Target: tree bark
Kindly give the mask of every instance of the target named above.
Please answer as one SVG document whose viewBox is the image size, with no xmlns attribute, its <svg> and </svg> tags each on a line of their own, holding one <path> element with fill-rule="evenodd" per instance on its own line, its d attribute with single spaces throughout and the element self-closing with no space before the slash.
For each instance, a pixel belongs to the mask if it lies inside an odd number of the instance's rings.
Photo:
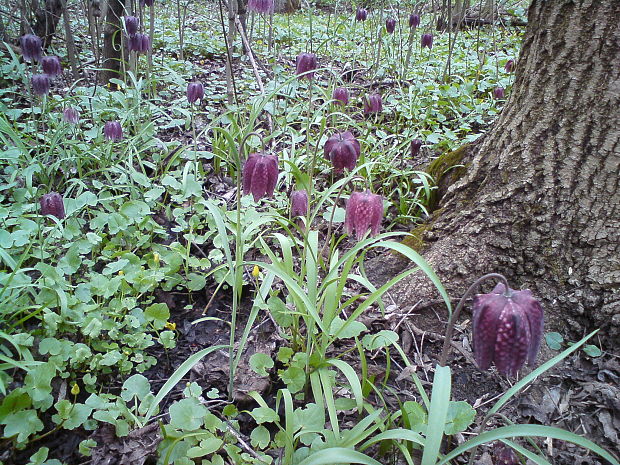
<svg viewBox="0 0 620 465">
<path fill-rule="evenodd" d="M 122 0 L 109 0 L 108 5 L 104 30 L 103 35 L 103 62 L 102 83 L 106 84 L 113 78 L 120 78 L 121 72 L 121 60 L 123 59 L 121 38 L 122 30 L 120 20 L 124 13 L 124 5 Z"/>
<path fill-rule="evenodd" d="M 60 0 L 45 0 L 43 3 L 43 7 L 38 6 L 35 11 L 35 21 L 32 27 L 34 33 L 42 39 L 43 43 L 43 48 L 45 49 L 50 45 L 53 35 L 55 32 L 62 13 L 62 5 Z"/>
<path fill-rule="evenodd" d="M 620 3 L 616 0 L 534 0 L 529 10 L 529 21 L 518 62 L 515 83 L 506 106 L 491 130 L 461 162 L 465 165 L 464 174 L 448 188 L 422 238 L 422 252 L 454 297 L 460 296 L 468 285 L 485 272 L 499 272 L 506 275 L 514 288 L 529 287 L 543 301 L 550 327 L 584 330 L 582 325 L 602 327 L 602 336 L 610 340 L 620 334 L 620 126 L 620 66 Z M 403 306 L 413 305 L 421 298 L 434 299 L 432 287 L 423 276 L 416 274 L 395 288 L 391 296 Z"/>
</svg>

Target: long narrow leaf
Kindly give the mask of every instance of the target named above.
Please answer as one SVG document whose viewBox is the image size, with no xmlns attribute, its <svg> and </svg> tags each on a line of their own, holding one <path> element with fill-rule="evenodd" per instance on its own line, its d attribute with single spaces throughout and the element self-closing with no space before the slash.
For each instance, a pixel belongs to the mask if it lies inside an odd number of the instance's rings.
<svg viewBox="0 0 620 465">
<path fill-rule="evenodd" d="M 319 451 L 311 455 L 297 465 L 322 465 L 345 464 L 381 465 L 381 463 L 362 453 L 350 449 L 335 447 Z"/>
<path fill-rule="evenodd" d="M 439 456 L 439 451 L 444 434 L 445 427 L 451 391 L 451 372 L 449 367 L 444 367 L 437 365 L 434 376 L 430 408 L 428 414 L 428 423 L 424 450 L 421 465 L 435 465 Z"/>
</svg>

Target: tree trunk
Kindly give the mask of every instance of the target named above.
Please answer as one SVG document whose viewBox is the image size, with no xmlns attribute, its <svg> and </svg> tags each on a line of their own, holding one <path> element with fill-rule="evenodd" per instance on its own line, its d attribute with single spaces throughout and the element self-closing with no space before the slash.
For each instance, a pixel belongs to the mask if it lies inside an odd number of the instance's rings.
<svg viewBox="0 0 620 465">
<path fill-rule="evenodd" d="M 35 11 L 35 21 L 32 27 L 34 34 L 40 37 L 43 42 L 43 48 L 46 49 L 51 43 L 52 37 L 55 32 L 62 13 L 62 5 L 60 0 L 45 0 L 43 3 L 43 7 L 38 6 Z"/>
<path fill-rule="evenodd" d="M 275 0 L 274 11 L 277 13 L 291 13 L 297 10 L 301 7 L 301 0 Z"/>
<path fill-rule="evenodd" d="M 107 9 L 106 20 L 103 35 L 104 39 L 103 44 L 103 65 L 102 81 L 105 85 L 113 78 L 120 78 L 121 70 L 121 60 L 123 59 L 121 37 L 122 30 L 120 20 L 124 13 L 124 5 L 122 0 L 109 0 Z"/>
<path fill-rule="evenodd" d="M 429 224 L 421 228 L 419 248 L 454 297 L 460 297 L 467 285 L 486 272 L 504 273 L 515 288 L 529 287 L 545 303 L 547 319 L 552 327 L 602 326 L 603 337 L 610 339 L 620 334 L 620 120 L 620 3 L 616 0 L 534 0 L 529 10 L 529 21 L 517 67 L 516 80 L 507 104 L 491 130 L 462 161 L 465 166 L 460 177 L 447 190 Z M 416 274 L 393 290 L 393 298 L 403 306 L 415 304 L 420 298 L 433 298 L 433 291 L 423 277 Z"/>
</svg>

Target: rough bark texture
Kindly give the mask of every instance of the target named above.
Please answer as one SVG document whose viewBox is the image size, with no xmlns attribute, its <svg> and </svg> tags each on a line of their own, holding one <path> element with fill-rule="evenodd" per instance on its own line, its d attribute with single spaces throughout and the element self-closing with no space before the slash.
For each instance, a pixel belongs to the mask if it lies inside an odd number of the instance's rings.
<svg viewBox="0 0 620 465">
<path fill-rule="evenodd" d="M 534 0 L 529 11 L 529 21 L 517 67 L 516 80 L 504 110 L 492 129 L 474 148 L 463 176 L 449 188 L 423 237 L 422 252 L 454 297 L 461 295 L 467 285 L 485 272 L 501 272 L 507 276 L 513 287 L 529 287 L 543 300 L 551 326 L 601 326 L 604 338 L 620 335 L 620 125 L 620 3 L 616 0 Z M 422 276 L 415 275 L 394 289 L 392 295 L 403 308 L 414 304 L 421 298 L 433 298 L 435 293 Z"/>
<path fill-rule="evenodd" d="M 103 84 L 108 83 L 111 79 L 120 77 L 122 55 L 121 38 L 122 29 L 120 21 L 124 13 L 124 3 L 120 0 L 109 0 L 108 5 L 106 19 L 103 35 L 103 65 L 104 70 L 101 75 Z"/>
<path fill-rule="evenodd" d="M 43 48 L 45 49 L 50 45 L 53 35 L 55 32 L 62 13 L 62 4 L 60 0 L 45 0 L 42 6 L 38 5 L 35 11 L 35 21 L 32 27 L 33 33 L 38 36 L 43 40 Z"/>
<path fill-rule="evenodd" d="M 291 13 L 297 10 L 301 7 L 301 0 L 275 0 L 275 7 L 274 9 L 276 13 Z"/>
</svg>

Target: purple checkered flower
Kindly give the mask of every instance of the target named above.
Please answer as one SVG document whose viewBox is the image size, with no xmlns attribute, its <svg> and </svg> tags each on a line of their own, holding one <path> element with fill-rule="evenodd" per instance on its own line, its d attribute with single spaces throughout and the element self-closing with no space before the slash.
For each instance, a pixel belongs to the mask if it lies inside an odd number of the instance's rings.
<svg viewBox="0 0 620 465">
<path fill-rule="evenodd" d="M 308 195 L 306 190 L 297 190 L 292 192 L 290 199 L 291 201 L 291 217 L 303 216 L 307 215 L 309 203 Z"/>
<path fill-rule="evenodd" d="M 59 219 L 63 219 L 65 216 L 65 211 L 62 197 L 60 194 L 53 192 L 43 195 L 40 199 L 41 215 L 50 215 L 54 216 Z"/>
<path fill-rule="evenodd" d="M 504 284 L 499 283 L 491 293 L 477 295 L 473 302 L 473 331 L 474 355 L 480 370 L 487 370 L 493 362 L 500 373 L 509 376 L 515 376 L 526 362 L 530 365 L 534 364 L 541 343 L 544 324 L 544 316 L 542 306 L 532 295 L 530 290 L 517 291 L 510 289 L 506 290 Z"/>
<path fill-rule="evenodd" d="M 109 121 L 105 123 L 103 133 L 104 131 L 104 136 L 106 140 L 115 141 L 121 140 L 123 136 L 122 128 L 120 122 L 116 121 Z"/>
<path fill-rule="evenodd" d="M 296 73 L 300 79 L 304 79 L 303 78 L 311 80 L 314 78 L 314 71 L 317 67 L 317 58 L 315 54 L 311 53 L 304 53 L 299 54 L 296 59 Z"/>
<path fill-rule="evenodd" d="M 42 54 L 42 43 L 41 39 L 37 36 L 33 34 L 26 34 L 20 38 L 20 43 L 22 54 L 25 60 L 29 62 L 40 61 Z"/>
<path fill-rule="evenodd" d="M 79 121 L 79 113 L 75 108 L 69 107 L 63 111 L 63 120 L 68 123 L 76 125 Z"/>
<path fill-rule="evenodd" d="M 133 16 L 129 16 L 125 17 L 125 27 L 128 35 L 134 35 L 138 32 L 139 26 L 139 20 L 137 17 Z"/>
<path fill-rule="evenodd" d="M 331 161 L 336 172 L 342 171 L 344 169 L 353 170 L 361 152 L 361 145 L 350 131 L 335 134 L 328 139 L 324 146 L 324 157 Z"/>
<path fill-rule="evenodd" d="M 396 25 L 396 19 L 392 18 L 388 18 L 387 20 L 386 18 L 386 30 L 388 34 L 390 34 L 394 33 Z"/>
<path fill-rule="evenodd" d="M 369 189 L 363 193 L 357 192 L 353 192 L 347 202 L 346 206 L 345 223 L 344 222 L 345 229 L 349 235 L 355 234 L 357 240 L 361 240 L 369 230 L 371 237 L 379 233 L 383 216 L 383 200 L 381 196 L 376 194 L 372 194 Z"/>
<path fill-rule="evenodd" d="M 274 0 L 248 0 L 248 9 L 260 13 L 267 14 L 273 12 L 274 8 Z"/>
<path fill-rule="evenodd" d="M 496 99 L 504 99 L 505 97 L 505 90 L 503 87 L 497 86 L 493 91 L 493 97 Z"/>
<path fill-rule="evenodd" d="M 514 71 L 515 66 L 515 62 L 513 59 L 509 59 L 506 63 L 504 67 L 504 68 L 507 73 L 510 73 Z"/>
<path fill-rule="evenodd" d="M 62 67 L 59 58 L 56 56 L 46 56 L 41 59 L 41 63 L 42 67 L 44 73 L 51 77 L 56 76 L 62 74 Z"/>
<path fill-rule="evenodd" d="M 50 89 L 50 82 L 48 74 L 36 74 L 31 77 L 31 81 L 32 87 L 34 94 L 41 96 L 48 94 Z"/>
<path fill-rule="evenodd" d="M 268 155 L 257 153 L 251 153 L 245 163 L 243 169 L 243 185 L 244 195 L 252 194 L 256 202 L 265 196 L 272 197 L 277 181 L 279 172 L 278 167 L 278 158 L 274 155 Z"/>
<path fill-rule="evenodd" d="M 423 144 L 422 140 L 418 139 L 413 139 L 410 144 L 410 153 L 412 158 L 416 157 L 419 153 Z"/>
<path fill-rule="evenodd" d="M 368 14 L 367 10 L 365 8 L 359 7 L 358 6 L 356 13 L 355 20 L 359 22 L 360 21 L 366 21 Z"/>
<path fill-rule="evenodd" d="M 204 97 L 204 88 L 201 82 L 192 82 L 188 84 L 187 91 L 187 98 L 190 104 L 194 103 L 198 100 L 202 100 Z"/>
<path fill-rule="evenodd" d="M 421 37 L 421 46 L 422 48 L 427 47 L 427 48 L 432 49 L 433 43 L 433 38 L 432 34 L 426 33 L 428 34 L 423 34 Z"/>
<path fill-rule="evenodd" d="M 347 89 L 343 87 L 338 87 L 334 89 L 332 97 L 336 102 L 339 105 L 346 106 L 349 102 L 349 93 Z"/>
<path fill-rule="evenodd" d="M 416 14 L 411 14 L 409 17 L 409 27 L 414 29 L 417 28 L 420 24 L 420 15 Z"/>
<path fill-rule="evenodd" d="M 382 104 L 382 99 L 380 94 L 376 93 L 368 96 L 364 99 L 364 114 L 381 113 L 383 109 Z"/>
</svg>

